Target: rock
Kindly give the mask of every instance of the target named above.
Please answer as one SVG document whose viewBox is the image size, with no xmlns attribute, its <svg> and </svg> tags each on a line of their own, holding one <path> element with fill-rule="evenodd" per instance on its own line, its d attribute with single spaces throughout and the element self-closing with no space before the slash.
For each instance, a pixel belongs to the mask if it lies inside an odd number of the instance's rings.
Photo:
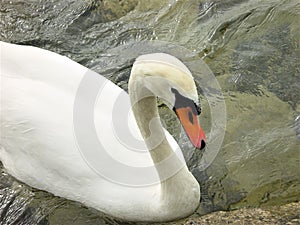
<svg viewBox="0 0 300 225">
<path fill-rule="evenodd" d="M 207 225 L 212 224 L 216 224 L 249 225 L 262 225 L 266 224 L 271 225 L 287 224 L 294 225 L 299 225 L 300 223 L 299 211 L 300 211 L 300 202 L 292 203 L 280 206 L 276 206 L 260 208 L 242 208 L 238 210 L 230 211 L 224 211 L 214 212 L 210 214 L 205 215 L 201 217 L 196 217 L 195 215 L 187 219 L 176 222 L 165 224 L 180 224 L 184 225 L 189 224 Z"/>
</svg>

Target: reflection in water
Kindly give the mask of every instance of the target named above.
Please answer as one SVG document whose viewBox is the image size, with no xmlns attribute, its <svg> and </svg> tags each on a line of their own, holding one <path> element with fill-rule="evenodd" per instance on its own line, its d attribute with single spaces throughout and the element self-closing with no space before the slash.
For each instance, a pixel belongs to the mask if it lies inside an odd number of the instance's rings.
<svg viewBox="0 0 300 225">
<path fill-rule="evenodd" d="M 300 92 L 299 27 L 297 23 L 300 19 L 300 6 L 297 0 L 283 1 L 276 0 L 258 1 L 202 1 L 163 1 L 153 0 L 146 4 L 141 1 L 63 1 L 59 0 L 34 2 L 30 1 L 13 1 L 3 0 L 1 4 L 0 39 L 9 42 L 32 45 L 51 50 L 67 56 L 105 76 L 126 90 L 130 68 L 135 56 L 142 50 L 131 47 L 143 40 L 156 40 L 169 41 L 185 47 L 204 59 L 217 77 L 224 94 L 227 108 L 227 124 L 225 140 L 222 148 L 213 164 L 203 172 L 198 165 L 201 154 L 197 151 L 187 163 L 202 186 L 202 201 L 197 213 L 201 214 L 220 209 L 228 209 L 246 206 L 281 204 L 291 201 L 299 200 L 299 139 Z M 83 206 L 28 187 L 8 175 L 2 170 L 0 178 L 0 219 L 3 224 L 17 224 L 21 222 L 29 224 L 113 224 L 119 221 Z M 178 124 L 175 119 L 165 108 L 161 106 L 161 114 L 166 120 L 166 126 L 179 138 Z M 206 101 L 201 94 L 203 108 L 202 123 L 205 131 L 210 129 L 210 112 Z"/>
</svg>

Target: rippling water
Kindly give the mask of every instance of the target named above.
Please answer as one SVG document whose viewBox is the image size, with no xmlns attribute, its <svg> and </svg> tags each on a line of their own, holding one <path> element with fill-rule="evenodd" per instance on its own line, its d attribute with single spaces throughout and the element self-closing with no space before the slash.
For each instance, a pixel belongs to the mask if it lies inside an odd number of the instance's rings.
<svg viewBox="0 0 300 225">
<path fill-rule="evenodd" d="M 126 90 L 130 66 L 138 53 L 154 51 L 157 47 L 146 46 L 144 50 L 133 48 L 143 41 L 152 40 L 167 41 L 187 48 L 194 54 L 202 57 L 217 77 L 224 95 L 227 109 L 227 123 L 225 139 L 221 150 L 213 163 L 204 171 L 198 168 L 200 155 L 195 154 L 187 163 L 201 185 L 202 197 L 201 205 L 196 213 L 202 214 L 221 209 L 231 209 L 243 206 L 275 205 L 299 200 L 300 190 L 299 164 L 300 130 L 300 59 L 300 31 L 299 27 L 300 15 L 300 3 L 296 0 L 285 1 L 277 0 L 260 1 L 256 0 L 244 1 L 231 0 L 225 1 L 173 1 L 137 1 L 103 1 L 21 0 L 12 1 L 2 0 L 0 4 L 0 40 L 9 42 L 36 46 L 65 55 L 85 66 L 98 72 Z M 0 219 L 3 224 L 116 224 L 121 222 L 78 204 L 31 188 L 14 179 L 1 168 L 0 185 Z M 178 124 L 165 108 L 161 106 L 161 114 L 167 120 L 166 126 L 170 127 L 174 135 L 178 137 Z M 201 95 L 203 110 L 202 118 L 204 130 L 209 130 L 210 124 L 209 108 L 206 99 Z M 168 46 L 161 46 L 162 50 L 168 51 Z"/>
</svg>

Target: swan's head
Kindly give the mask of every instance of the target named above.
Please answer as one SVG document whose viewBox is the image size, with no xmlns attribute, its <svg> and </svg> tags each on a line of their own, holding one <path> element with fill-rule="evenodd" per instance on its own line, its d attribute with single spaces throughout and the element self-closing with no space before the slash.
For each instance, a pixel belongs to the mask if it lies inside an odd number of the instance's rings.
<svg viewBox="0 0 300 225">
<path fill-rule="evenodd" d="M 170 55 L 163 53 L 157 53 L 153 54 L 143 55 L 137 58 L 132 68 L 129 84 L 129 89 L 134 89 L 135 95 L 140 98 L 146 93 L 150 93 L 158 97 L 164 101 L 167 106 L 175 112 L 188 136 L 195 147 L 202 149 L 205 147 L 206 137 L 200 125 L 199 126 L 198 116 L 201 112 L 197 91 L 193 76 L 187 67 L 178 59 Z M 129 90 L 132 94 L 133 90 Z"/>
</svg>

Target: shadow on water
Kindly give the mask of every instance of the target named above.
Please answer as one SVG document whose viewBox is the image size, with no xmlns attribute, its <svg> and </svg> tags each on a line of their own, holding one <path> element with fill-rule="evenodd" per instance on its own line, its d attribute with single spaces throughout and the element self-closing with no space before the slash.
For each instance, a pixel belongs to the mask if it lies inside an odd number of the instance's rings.
<svg viewBox="0 0 300 225">
<path fill-rule="evenodd" d="M 227 109 L 227 123 L 225 139 L 222 148 L 213 163 L 203 171 L 198 168 L 202 153 L 198 152 L 188 156 L 188 166 L 201 185 L 201 204 L 195 215 L 201 215 L 212 211 L 233 209 L 245 206 L 279 205 L 294 201 L 299 201 L 300 192 L 299 161 L 300 105 L 299 36 L 300 5 L 296 0 L 286 1 L 273 0 L 261 1 L 199 1 L 162 1 L 154 0 L 145 4 L 138 0 L 124 1 L 63 1 L 59 0 L 34 2 L 30 1 L 12 1 L 2 0 L 0 7 L 1 16 L 0 25 L 0 40 L 9 42 L 36 46 L 62 54 L 103 75 L 126 90 L 130 68 L 138 50 L 130 49 L 137 43 L 147 40 L 156 40 L 167 41 L 183 46 L 204 59 L 216 76 L 222 89 Z M 8 175 L 1 165 L 0 188 L 0 219 L 2 224 L 122 224 L 124 223 L 80 204 L 56 197 L 48 193 L 30 188 Z M 174 116 L 161 104 L 160 113 L 164 120 L 164 124 L 179 141 L 184 139 L 180 133 L 180 127 Z M 203 110 L 201 120 L 204 130 L 209 130 L 211 120 L 207 100 L 201 95 Z M 187 145 L 183 140 L 181 147 Z"/>
</svg>

